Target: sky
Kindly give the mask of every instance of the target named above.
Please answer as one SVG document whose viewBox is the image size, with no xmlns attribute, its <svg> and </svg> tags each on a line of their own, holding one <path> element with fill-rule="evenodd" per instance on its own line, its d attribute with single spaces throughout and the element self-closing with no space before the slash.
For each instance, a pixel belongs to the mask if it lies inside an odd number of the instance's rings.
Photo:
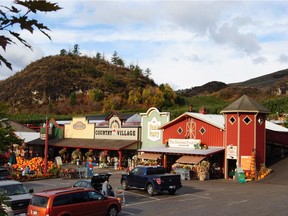
<svg viewBox="0 0 288 216">
<path fill-rule="evenodd" d="M 13 65 L 13 71 L 0 64 L 0 80 L 5 79 L 20 71 L 33 62 L 47 56 L 59 54 L 62 49 L 73 50 L 74 45 L 78 44 L 81 55 L 95 57 L 98 52 L 107 60 L 111 61 L 112 54 L 116 51 L 119 57 L 124 61 L 126 66 L 137 65 L 144 70 L 148 68 L 152 71 L 150 76 L 158 85 L 168 83 L 174 90 L 185 89 L 203 85 L 212 81 L 219 81 L 227 84 L 240 82 L 288 68 L 288 1 L 196 1 L 192 0 L 180 1 L 169 0 L 165 1 L 159 0 L 150 1 L 146 0 L 119 0 L 109 1 L 87 0 L 49 0 L 50 2 L 57 3 L 62 9 L 57 12 L 45 13 L 38 13 L 35 17 L 39 22 L 43 22 L 49 29 L 50 40 L 40 32 L 36 31 L 32 34 L 26 31 L 18 31 L 24 39 L 32 45 L 33 51 L 18 44 L 7 47 L 6 52 L 0 51 Z M 1 0 L 1 4 L 9 5 L 12 0 Z"/>
</svg>

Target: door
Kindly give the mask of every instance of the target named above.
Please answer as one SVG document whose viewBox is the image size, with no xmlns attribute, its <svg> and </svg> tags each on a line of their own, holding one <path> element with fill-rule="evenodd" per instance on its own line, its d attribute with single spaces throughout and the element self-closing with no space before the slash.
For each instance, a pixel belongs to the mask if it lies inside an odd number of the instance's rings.
<svg viewBox="0 0 288 216">
<path fill-rule="evenodd" d="M 102 215 L 106 215 L 107 213 L 107 208 L 109 204 L 109 199 L 104 198 L 104 197 L 102 194 L 95 191 L 91 191 L 87 192 L 88 196 L 88 200 L 86 208 L 88 210 L 87 215 L 88 216 Z"/>
</svg>

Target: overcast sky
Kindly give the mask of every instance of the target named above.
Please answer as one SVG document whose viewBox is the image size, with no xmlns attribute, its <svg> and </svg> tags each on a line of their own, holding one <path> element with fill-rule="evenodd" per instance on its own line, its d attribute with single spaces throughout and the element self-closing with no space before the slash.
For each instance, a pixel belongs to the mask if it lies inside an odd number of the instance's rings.
<svg viewBox="0 0 288 216">
<path fill-rule="evenodd" d="M 8 47 L 5 56 L 13 65 L 13 72 L 1 65 L 0 79 L 4 79 L 23 69 L 32 62 L 46 56 L 59 54 L 61 49 L 72 50 L 75 44 L 79 45 L 81 54 L 93 57 L 99 51 L 109 62 L 115 50 L 119 57 L 124 60 L 125 65 L 137 64 L 144 70 L 148 67 L 151 71 L 151 77 L 157 84 L 168 83 L 174 90 L 190 88 L 201 85 L 211 81 L 219 81 L 227 83 L 239 82 L 288 68 L 288 1 L 174 1 L 118 0 L 112 1 L 80 0 L 48 0 L 57 4 L 64 9 L 59 11 L 45 14 L 39 14 L 35 17 L 50 28 L 51 41 L 41 33 L 36 30 L 32 36 L 29 32 L 21 32 L 22 36 L 33 46 L 33 51 L 20 45 Z M 1 0 L 1 4 L 7 4 L 12 1 Z"/>
</svg>

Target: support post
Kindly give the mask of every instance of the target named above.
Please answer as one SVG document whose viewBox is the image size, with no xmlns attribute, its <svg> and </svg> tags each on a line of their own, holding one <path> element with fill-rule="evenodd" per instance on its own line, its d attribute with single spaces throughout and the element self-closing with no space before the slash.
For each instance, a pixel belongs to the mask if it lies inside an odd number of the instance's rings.
<svg viewBox="0 0 288 216">
<path fill-rule="evenodd" d="M 49 134 L 49 121 L 47 117 L 46 118 L 45 133 L 45 141 L 44 156 L 44 174 L 47 174 L 48 158 L 48 150 Z"/>
</svg>

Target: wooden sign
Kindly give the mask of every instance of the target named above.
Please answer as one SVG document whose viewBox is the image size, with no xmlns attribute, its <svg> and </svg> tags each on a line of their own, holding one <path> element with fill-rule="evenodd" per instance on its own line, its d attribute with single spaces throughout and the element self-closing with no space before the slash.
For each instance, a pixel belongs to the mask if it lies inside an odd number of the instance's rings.
<svg viewBox="0 0 288 216">
<path fill-rule="evenodd" d="M 251 170 L 251 161 L 252 157 L 250 156 L 241 156 L 241 168 L 244 170 Z"/>
</svg>

